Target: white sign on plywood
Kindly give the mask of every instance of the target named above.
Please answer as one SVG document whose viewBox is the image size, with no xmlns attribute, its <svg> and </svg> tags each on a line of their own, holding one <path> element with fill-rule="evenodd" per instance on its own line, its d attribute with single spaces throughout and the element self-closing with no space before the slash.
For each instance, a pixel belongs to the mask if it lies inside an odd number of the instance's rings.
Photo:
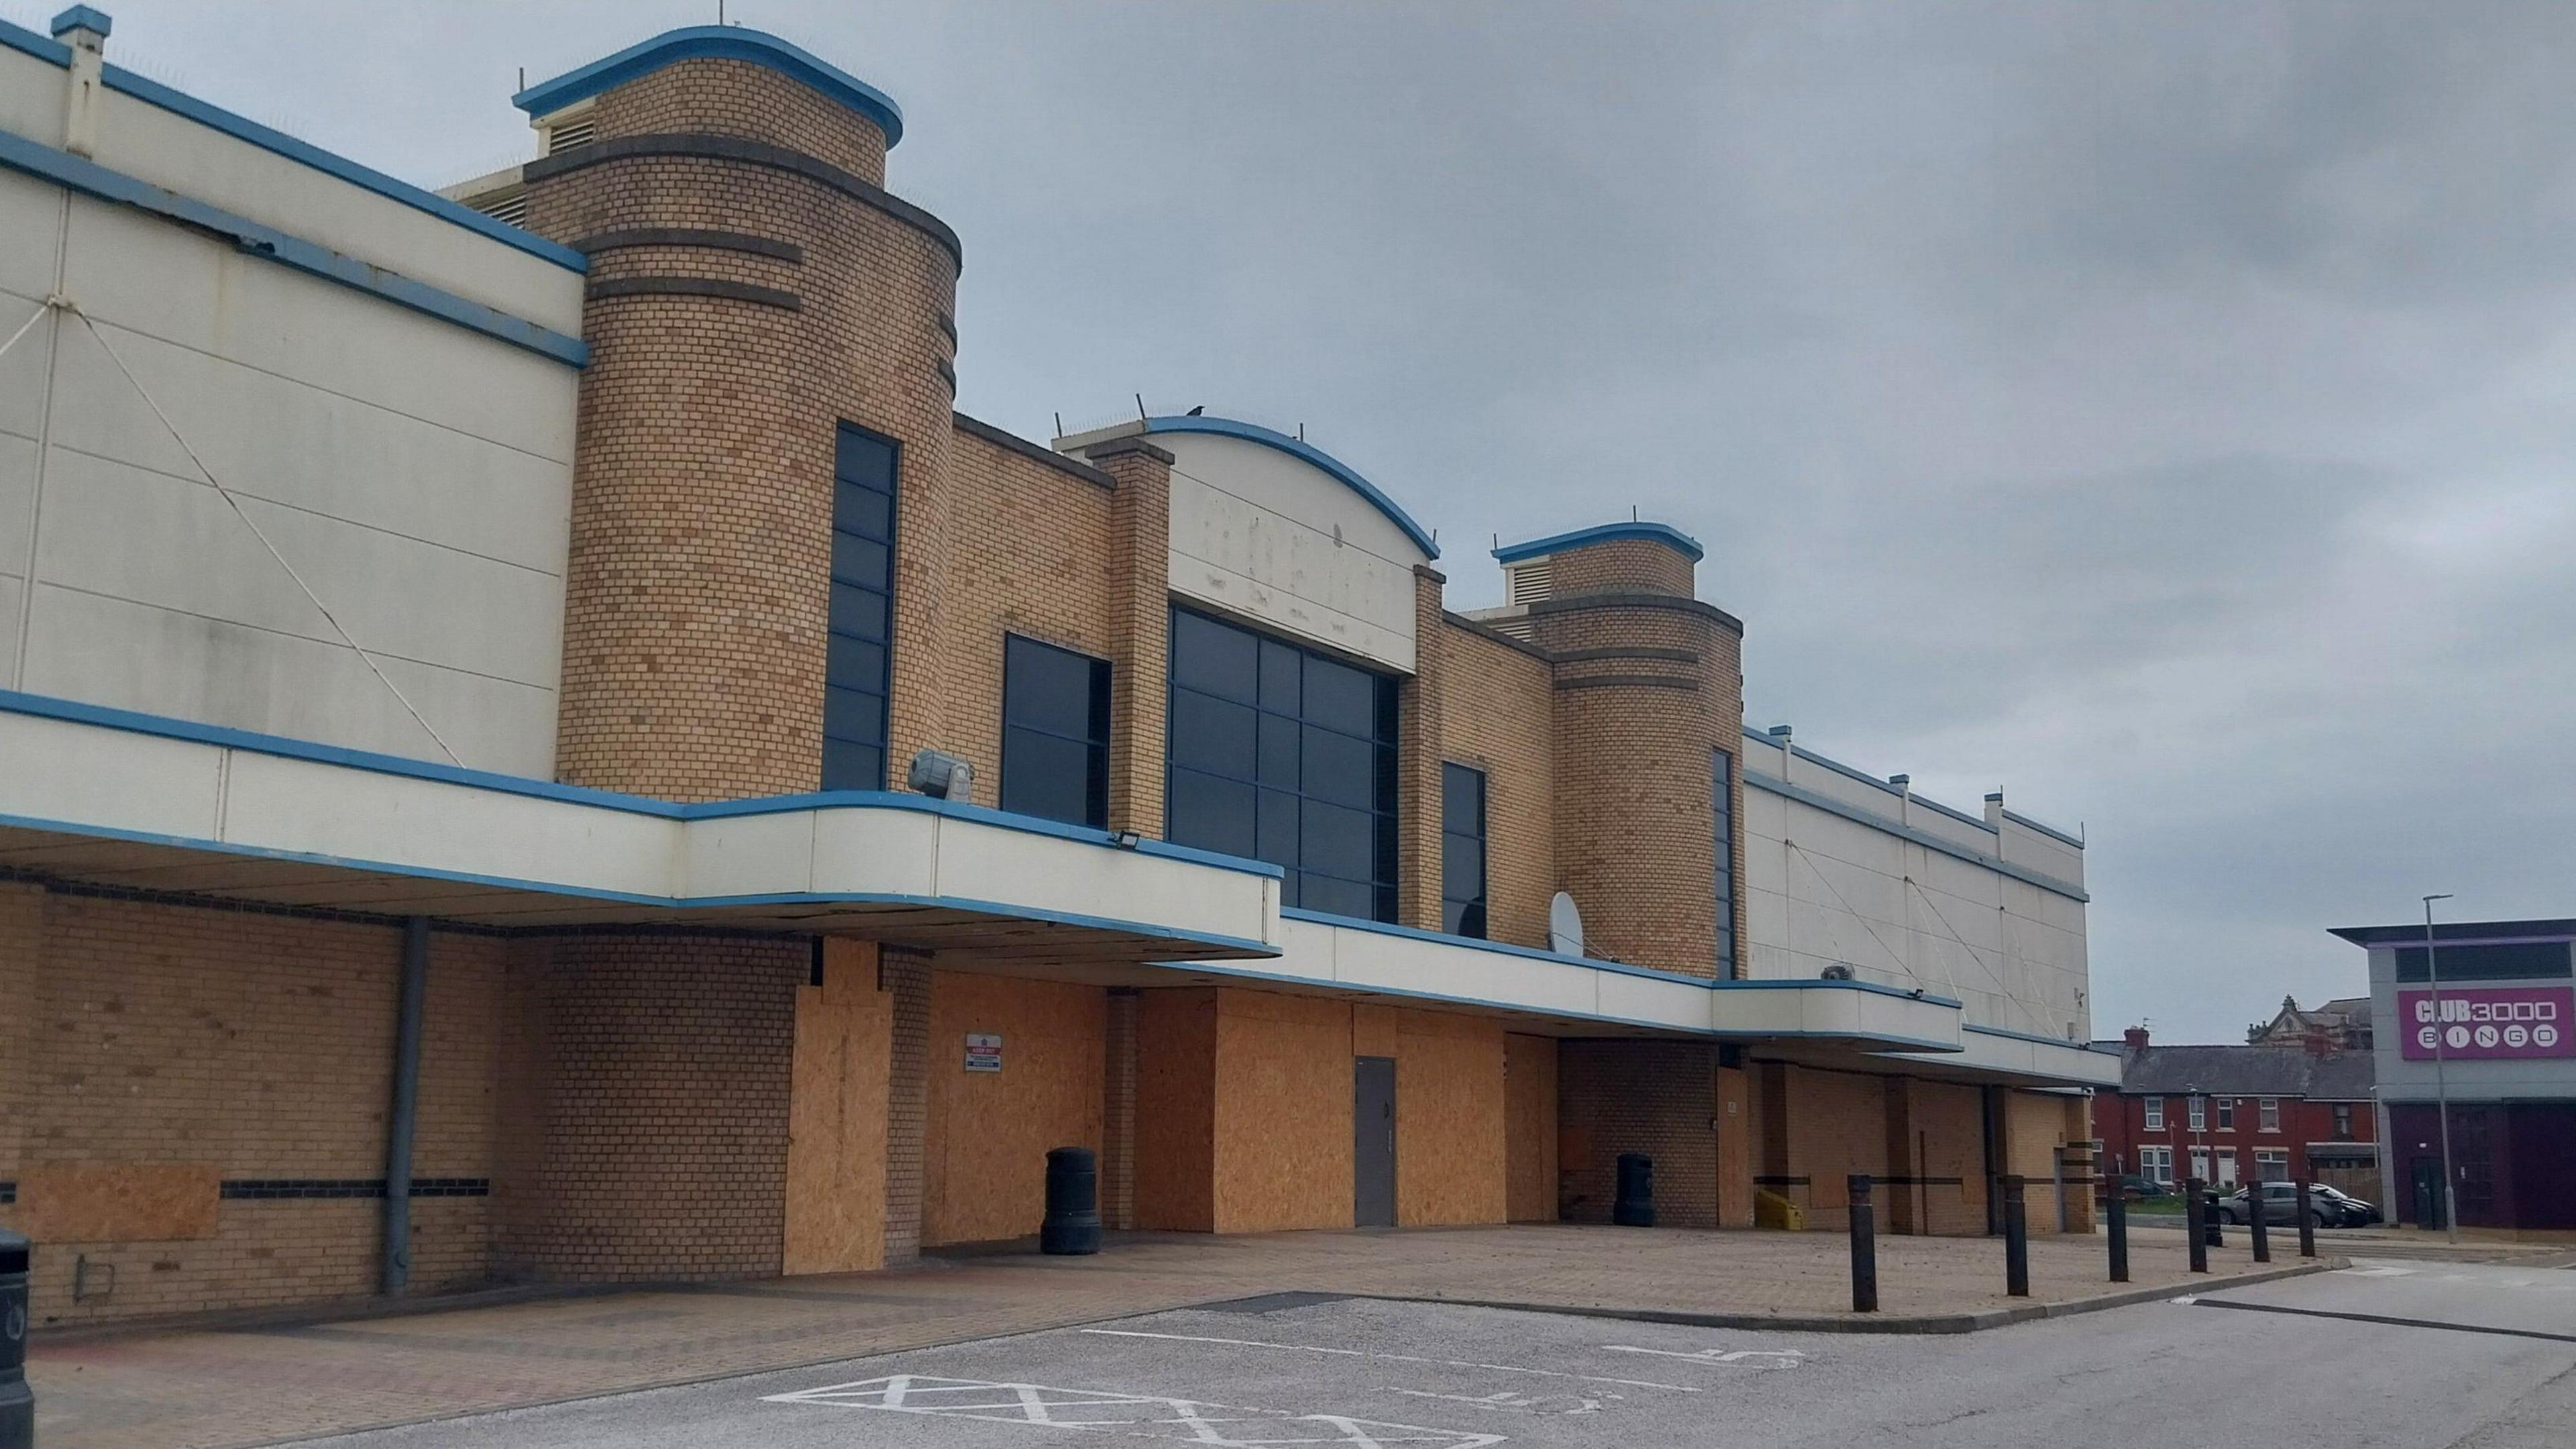
<svg viewBox="0 0 2576 1449">
<path fill-rule="evenodd" d="M 964 1069 L 969 1072 L 1000 1073 L 1003 1069 L 1003 1037 L 999 1034 L 969 1033 L 965 1035 Z"/>
</svg>

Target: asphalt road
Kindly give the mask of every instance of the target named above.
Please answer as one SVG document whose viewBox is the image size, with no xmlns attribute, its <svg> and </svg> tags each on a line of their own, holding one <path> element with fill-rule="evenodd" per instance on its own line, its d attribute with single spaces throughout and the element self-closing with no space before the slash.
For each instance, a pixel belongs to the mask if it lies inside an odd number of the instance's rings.
<svg viewBox="0 0 2576 1449">
<path fill-rule="evenodd" d="M 1038 1448 L 1076 1433 L 1101 1441 L 1481 1449 L 1486 1445 L 1575 1446 L 2050 1446 L 2114 1438 L 2176 1447 L 2293 1441 L 2345 1449 L 2567 1449 L 2576 1443 L 2576 1271 L 2368 1260 L 2348 1271 L 1955 1337 L 1745 1333 L 1433 1305 L 1354 1300 L 1250 1302 L 1231 1311 L 1202 1309 L 325 1440 L 340 1449 L 637 1449 Z"/>
</svg>

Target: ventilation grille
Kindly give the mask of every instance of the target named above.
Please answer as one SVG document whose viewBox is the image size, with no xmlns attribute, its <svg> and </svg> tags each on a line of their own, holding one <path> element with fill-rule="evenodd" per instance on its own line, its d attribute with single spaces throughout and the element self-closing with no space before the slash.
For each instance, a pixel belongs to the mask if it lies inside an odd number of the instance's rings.
<svg viewBox="0 0 2576 1449">
<path fill-rule="evenodd" d="M 526 191 L 520 191 L 503 198 L 483 204 L 479 209 L 486 215 L 505 224 L 513 226 L 525 226 L 528 208 L 528 199 Z"/>
<path fill-rule="evenodd" d="M 1534 632 L 1532 621 L 1525 615 L 1508 617 L 1490 618 L 1483 621 L 1496 631 L 1525 643 L 1533 642 Z"/>
<path fill-rule="evenodd" d="M 547 131 L 547 155 L 553 155 L 588 144 L 594 139 L 595 121 L 584 119 L 554 126 Z"/>
<path fill-rule="evenodd" d="M 1508 602 L 1511 606 L 1520 607 L 1549 599 L 1552 592 L 1552 565 L 1548 559 L 1538 559 L 1516 565 L 1509 569 L 1507 578 Z"/>
</svg>

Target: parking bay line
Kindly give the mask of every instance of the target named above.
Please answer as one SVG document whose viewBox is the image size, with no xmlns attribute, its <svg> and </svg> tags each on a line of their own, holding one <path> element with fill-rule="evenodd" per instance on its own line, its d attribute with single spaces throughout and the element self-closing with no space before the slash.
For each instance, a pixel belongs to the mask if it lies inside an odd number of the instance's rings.
<svg viewBox="0 0 2576 1449">
<path fill-rule="evenodd" d="M 1353 1349 L 1218 1337 L 1093 1328 L 1076 1331 L 1094 1335 L 1275 1349 L 1339 1356 L 1350 1356 L 1440 1366 L 1467 1368 L 1688 1393 L 1702 1392 L 1700 1387 L 1472 1361 L 1460 1361 Z"/>
</svg>

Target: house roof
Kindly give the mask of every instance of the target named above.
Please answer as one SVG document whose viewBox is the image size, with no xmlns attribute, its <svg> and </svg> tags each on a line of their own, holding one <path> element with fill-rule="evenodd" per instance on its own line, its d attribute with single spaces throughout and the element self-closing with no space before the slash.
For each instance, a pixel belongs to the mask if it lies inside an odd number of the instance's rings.
<svg viewBox="0 0 2576 1449">
<path fill-rule="evenodd" d="M 2301 1049 L 2279 1046 L 2176 1045 L 2154 1046 L 2125 1054 L 2121 1093 L 2136 1095 L 2228 1095 L 2347 1099 L 2367 1099 L 2376 1076 L 2370 1053 L 2344 1052 L 2319 1055 Z"/>
</svg>

